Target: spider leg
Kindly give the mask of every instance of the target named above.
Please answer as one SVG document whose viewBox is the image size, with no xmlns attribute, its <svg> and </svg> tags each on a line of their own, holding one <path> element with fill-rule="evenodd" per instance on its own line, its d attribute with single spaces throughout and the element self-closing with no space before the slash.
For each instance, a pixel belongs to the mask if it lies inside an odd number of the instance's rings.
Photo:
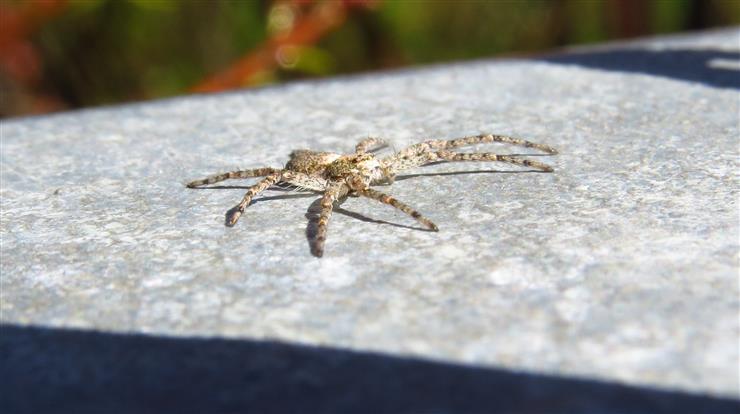
<svg viewBox="0 0 740 414">
<path fill-rule="evenodd" d="M 248 189 L 241 202 L 231 209 L 226 214 L 226 225 L 231 227 L 236 224 L 236 223 L 254 196 L 262 192 L 280 180 L 281 176 L 280 170 L 275 171 Z"/>
<path fill-rule="evenodd" d="M 439 149 L 448 149 L 455 148 L 483 143 L 495 143 L 493 142 L 505 143 L 539 150 L 552 155 L 557 154 L 557 150 L 547 145 L 536 143 L 522 139 L 504 135 L 484 134 L 466 137 L 449 140 L 434 140 L 425 142 L 432 148 Z"/>
<path fill-rule="evenodd" d="M 557 154 L 557 150 L 544 144 L 540 144 L 509 136 L 488 134 L 481 134 L 481 135 L 466 137 L 450 140 L 431 140 L 415 144 L 405 148 L 398 152 L 383 159 L 382 164 L 390 171 L 394 173 L 425 164 L 429 162 L 429 154 L 439 150 L 455 148 L 483 143 L 492 143 L 497 142 L 504 143 L 537 149 L 548 154 Z M 545 170 L 542 163 L 536 163 L 531 166 L 536 168 Z"/>
<path fill-rule="evenodd" d="M 425 217 L 420 213 L 409 206 L 386 194 L 370 188 L 368 188 L 357 191 L 357 194 L 372 199 L 379 201 L 382 203 L 389 205 L 407 214 L 428 228 L 433 231 L 438 231 L 438 227 L 430 220 Z"/>
<path fill-rule="evenodd" d="M 326 190 L 321 200 L 321 210 L 318 222 L 315 243 L 312 247 L 312 253 L 317 257 L 322 257 L 323 255 L 325 243 L 327 235 L 327 229 L 329 220 L 332 214 L 334 202 L 338 200 L 342 195 L 344 183 L 340 182 L 334 182 Z"/>
<path fill-rule="evenodd" d="M 441 160 L 448 161 L 488 161 L 503 162 L 530 167 L 546 172 L 552 172 L 554 171 L 552 167 L 543 163 L 519 157 L 507 155 L 500 155 L 492 153 L 457 153 L 448 151 L 429 152 L 429 160 L 427 163 Z"/>
<path fill-rule="evenodd" d="M 187 184 L 187 187 L 192 188 L 215 183 L 230 179 L 236 179 L 257 177 L 261 177 L 276 173 L 280 171 L 279 169 L 266 167 L 257 169 L 233 171 L 214 175 L 201 179 L 193 181 Z"/>
<path fill-rule="evenodd" d="M 355 153 L 358 154 L 362 154 L 371 151 L 379 150 L 388 146 L 388 143 L 384 139 L 380 138 L 373 137 L 369 137 L 359 142 L 356 146 Z"/>
</svg>

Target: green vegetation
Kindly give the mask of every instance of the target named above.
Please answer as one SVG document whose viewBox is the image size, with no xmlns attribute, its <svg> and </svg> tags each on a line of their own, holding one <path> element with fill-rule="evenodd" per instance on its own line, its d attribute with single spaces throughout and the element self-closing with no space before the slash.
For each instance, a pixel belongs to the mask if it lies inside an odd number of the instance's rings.
<svg viewBox="0 0 740 414">
<path fill-rule="evenodd" d="M 586 0 L 456 1 L 355 1 L 273 2 L 241 0 L 186 1 L 168 0 L 51 0 L 44 2 L 10 2 L 1 9 L 6 16 L 20 17 L 21 30 L 0 29 L 0 39 L 11 46 L 0 57 L 0 81 L 10 86 L 0 114 L 8 115 L 162 97 L 197 91 L 221 90 L 300 78 L 332 75 L 446 61 L 535 53 L 561 46 L 740 23 L 740 2 L 731 0 L 593 1 Z M 207 81 L 231 70 L 235 72 L 215 86 Z M 26 58 L 35 63 L 22 70 Z"/>
</svg>

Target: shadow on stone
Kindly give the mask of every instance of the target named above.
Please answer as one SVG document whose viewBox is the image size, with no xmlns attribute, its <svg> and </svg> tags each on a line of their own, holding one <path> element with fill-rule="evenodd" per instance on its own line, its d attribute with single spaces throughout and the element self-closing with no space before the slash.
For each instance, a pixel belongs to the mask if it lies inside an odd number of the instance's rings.
<svg viewBox="0 0 740 414">
<path fill-rule="evenodd" d="M 371 223 L 388 225 L 396 227 L 428 232 L 433 232 L 433 230 L 427 228 L 404 225 L 387 221 L 369 218 L 359 213 L 354 212 L 337 207 L 333 210 L 337 213 L 365 222 Z"/>
<path fill-rule="evenodd" d="M 711 86 L 722 88 L 740 89 L 740 72 L 737 68 L 740 63 L 740 53 L 717 50 L 689 50 L 677 49 L 657 51 L 630 49 L 623 50 L 612 50 L 568 53 L 542 57 L 538 60 L 554 63 L 567 64 L 572 64 L 599 69 L 628 72 L 635 72 L 701 83 Z M 731 66 L 725 63 L 732 62 Z"/>
<path fill-rule="evenodd" d="M 409 412 L 464 412 L 672 413 L 737 413 L 740 401 L 590 380 L 523 373 L 372 353 L 249 339 L 181 338 L 2 325 L 0 329 L 0 411 L 4 413 L 51 413 L 256 412 L 368 413 Z"/>
<path fill-rule="evenodd" d="M 311 254 L 316 257 L 321 257 L 322 253 L 318 249 L 317 237 L 318 231 L 318 225 L 321 209 L 321 196 L 314 201 L 309 206 L 305 216 L 308 221 L 306 231 L 306 236 Z"/>
<path fill-rule="evenodd" d="M 276 196 L 267 196 L 254 199 L 250 202 L 250 206 L 258 203 L 277 200 L 306 198 L 318 196 L 316 193 L 299 193 L 297 194 L 291 194 Z"/>
</svg>

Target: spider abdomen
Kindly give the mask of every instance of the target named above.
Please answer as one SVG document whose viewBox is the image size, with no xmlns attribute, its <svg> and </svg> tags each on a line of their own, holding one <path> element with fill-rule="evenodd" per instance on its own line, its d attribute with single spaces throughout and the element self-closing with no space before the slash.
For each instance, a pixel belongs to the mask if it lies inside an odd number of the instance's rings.
<svg viewBox="0 0 740 414">
<path fill-rule="evenodd" d="M 285 168 L 287 170 L 313 175 L 324 175 L 325 171 L 329 165 L 342 156 L 340 154 L 325 152 L 318 152 L 307 150 L 296 150 L 291 152 L 289 161 L 286 163 Z"/>
</svg>

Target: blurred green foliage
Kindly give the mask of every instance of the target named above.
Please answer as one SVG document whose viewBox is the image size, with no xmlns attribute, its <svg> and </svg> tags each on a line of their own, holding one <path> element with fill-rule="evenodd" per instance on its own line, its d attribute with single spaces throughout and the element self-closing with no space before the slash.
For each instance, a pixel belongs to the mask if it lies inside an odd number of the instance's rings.
<svg viewBox="0 0 740 414">
<path fill-rule="evenodd" d="M 740 0 L 670 0 L 636 1 L 624 0 L 410 1 L 391 0 L 362 3 L 357 7 L 345 0 L 347 18 L 316 42 L 283 49 L 280 64 L 268 65 L 254 73 L 240 85 L 256 85 L 310 76 L 324 76 L 437 62 L 537 52 L 561 46 L 735 24 L 740 23 Z M 219 72 L 268 43 L 276 34 L 273 26 L 290 23 L 288 17 L 298 21 L 307 8 L 319 7 L 323 2 L 278 2 L 242 0 L 78 0 L 66 3 L 62 12 L 44 22 L 28 36 L 42 63 L 39 83 L 18 89 L 28 94 L 44 94 L 56 98 L 62 108 L 68 108 L 161 97 L 185 93 L 211 75 Z M 287 4 L 294 9 L 295 15 L 275 15 L 275 6 Z M 25 113 L 23 108 L 2 108 L 5 114 Z"/>
</svg>

